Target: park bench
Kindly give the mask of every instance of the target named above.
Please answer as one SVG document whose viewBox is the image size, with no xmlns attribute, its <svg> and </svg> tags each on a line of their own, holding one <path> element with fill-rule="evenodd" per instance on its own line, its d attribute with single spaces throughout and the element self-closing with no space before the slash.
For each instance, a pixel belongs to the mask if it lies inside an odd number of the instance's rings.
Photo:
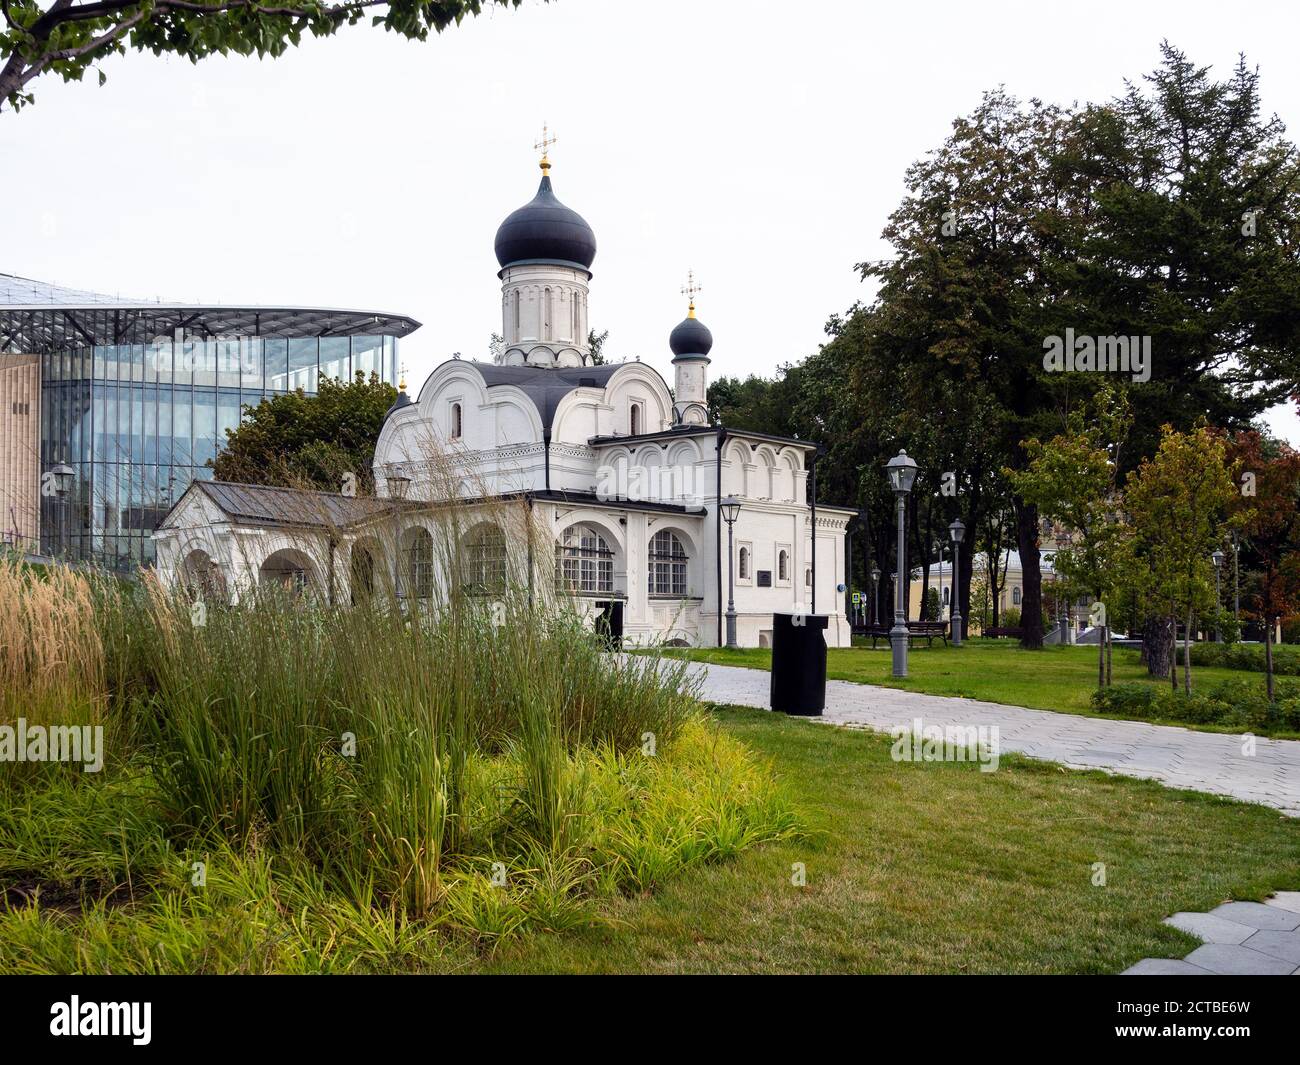
<svg viewBox="0 0 1300 1065">
<path fill-rule="evenodd" d="M 946 644 L 948 640 L 948 623 L 943 621 L 908 621 L 909 647 L 914 639 L 926 639 L 930 647 L 934 638 L 941 638 Z M 878 625 L 867 629 L 865 634 L 870 636 L 872 641 L 872 648 L 875 649 L 877 640 L 883 639 L 888 643 L 890 636 L 890 626 Z"/>
<path fill-rule="evenodd" d="M 982 635 L 989 637 L 1005 637 L 1017 639 L 1022 639 L 1024 634 L 1023 628 L 1019 627 L 992 627 L 983 631 Z"/>
</svg>

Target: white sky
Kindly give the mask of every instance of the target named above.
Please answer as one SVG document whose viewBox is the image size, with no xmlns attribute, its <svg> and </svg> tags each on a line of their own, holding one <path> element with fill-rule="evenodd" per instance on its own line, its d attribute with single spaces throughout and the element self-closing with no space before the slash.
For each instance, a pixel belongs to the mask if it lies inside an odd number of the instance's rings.
<svg viewBox="0 0 1300 1065">
<path fill-rule="evenodd" d="M 133 53 L 107 62 L 108 85 L 40 80 L 34 108 L 0 115 L 0 174 L 7 211 L 0 237 L 0 271 L 111 293 L 178 300 L 349 307 L 408 313 L 425 325 L 402 346 L 413 388 L 452 351 L 481 359 L 501 317 L 492 238 L 501 219 L 532 197 L 539 177 L 533 144 L 545 119 L 560 138 L 552 153 L 556 194 L 591 223 L 599 240 L 589 307 L 592 326 L 610 330 L 608 355 L 638 355 L 668 374 L 667 334 L 686 311 L 680 288 L 690 267 L 704 286 L 698 312 L 714 333 L 713 374 L 765 374 L 816 349 L 826 317 L 869 295 L 851 267 L 889 253 L 879 231 L 902 195 L 904 167 L 943 140 L 954 117 L 970 110 L 990 86 L 1062 103 L 1109 98 L 1156 64 L 1162 36 L 1224 74 L 1241 50 L 1262 70 L 1263 101 L 1300 135 L 1300 65 L 1294 61 L 1300 14 L 1292 2 L 925 3 L 639 0 L 526 0 L 523 11 L 490 13 L 421 45 L 360 25 L 328 40 L 310 40 L 277 61 L 214 58 L 197 64 Z M 1283 408 L 1270 419 L 1274 429 L 1300 446 L 1300 420 Z"/>
</svg>

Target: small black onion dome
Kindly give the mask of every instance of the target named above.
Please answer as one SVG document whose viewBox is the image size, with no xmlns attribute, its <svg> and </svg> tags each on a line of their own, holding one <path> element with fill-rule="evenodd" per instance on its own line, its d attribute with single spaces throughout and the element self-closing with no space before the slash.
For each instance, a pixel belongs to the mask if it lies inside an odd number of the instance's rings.
<svg viewBox="0 0 1300 1065">
<path fill-rule="evenodd" d="M 495 236 L 495 253 L 501 268 L 520 262 L 539 261 L 576 265 L 589 270 L 596 253 L 596 239 L 590 226 L 579 214 L 561 203 L 554 195 L 549 174 L 544 172 L 537 194 L 531 202 L 511 213 L 500 226 Z"/>
<path fill-rule="evenodd" d="M 403 386 L 399 391 L 396 400 L 392 406 L 386 411 L 385 418 L 391 415 L 396 411 L 404 407 L 411 405 L 411 401 Z"/>
<path fill-rule="evenodd" d="M 670 335 L 669 344 L 674 356 L 695 355 L 708 356 L 713 340 L 710 330 L 694 316 L 693 307 L 690 315 L 676 326 Z"/>
</svg>

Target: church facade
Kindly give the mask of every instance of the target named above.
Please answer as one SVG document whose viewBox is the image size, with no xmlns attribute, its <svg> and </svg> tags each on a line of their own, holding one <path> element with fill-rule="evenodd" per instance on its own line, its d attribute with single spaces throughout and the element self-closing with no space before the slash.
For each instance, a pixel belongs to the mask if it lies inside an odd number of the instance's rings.
<svg viewBox="0 0 1300 1065">
<path fill-rule="evenodd" d="M 827 644 L 846 647 L 851 642 L 844 601 L 845 529 L 854 511 L 817 503 L 811 473 L 816 444 L 710 424 L 706 397 L 713 338 L 691 305 L 668 339 L 675 374 L 672 388 L 654 368 L 637 360 L 598 365 L 588 344 L 588 295 L 597 243 L 590 226 L 555 197 L 546 157 L 535 199 L 508 216 L 496 234 L 502 313 L 501 344 L 490 363 L 454 358 L 439 365 L 412 398 L 403 387 L 384 423 L 373 459 L 374 498 L 196 482 L 156 532 L 159 574 L 165 582 L 198 581 L 232 599 L 262 580 L 293 580 L 343 603 L 374 587 L 376 573 L 391 575 L 396 594 L 410 601 L 446 594 L 450 585 L 487 589 L 507 572 L 522 585 L 554 591 L 593 620 L 599 616 L 629 644 L 721 645 L 730 596 L 740 646 L 767 645 L 775 611 L 827 614 Z M 437 567 L 433 546 L 453 509 L 460 551 Z"/>
</svg>

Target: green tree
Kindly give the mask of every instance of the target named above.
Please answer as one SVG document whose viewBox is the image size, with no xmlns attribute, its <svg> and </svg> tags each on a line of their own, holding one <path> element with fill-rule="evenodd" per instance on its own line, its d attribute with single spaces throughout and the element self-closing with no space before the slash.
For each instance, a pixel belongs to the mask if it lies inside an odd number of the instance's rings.
<svg viewBox="0 0 1300 1065">
<path fill-rule="evenodd" d="M 276 396 L 257 405 L 245 405 L 246 418 L 238 428 L 227 431 L 227 442 L 210 466 L 218 480 L 312 488 L 333 492 L 341 491 L 346 476 L 353 476 L 359 492 L 373 487 L 371 467 L 375 446 L 387 412 L 397 398 L 397 390 L 374 374 L 358 373 L 350 383 L 322 376 L 317 394 L 307 395 L 300 390 Z"/>
<path fill-rule="evenodd" d="M 1157 453 L 1128 477 L 1123 502 L 1133 524 L 1129 547 L 1143 577 L 1163 605 L 1172 624 L 1184 622 L 1184 692 L 1191 693 L 1190 645 L 1197 612 L 1205 609 L 1211 600 L 1212 576 L 1211 550 L 1222 540 L 1222 526 L 1236 495 L 1229 468 L 1226 443 L 1222 435 L 1204 426 L 1185 434 L 1166 427 Z M 1170 668 L 1171 684 L 1177 689 L 1177 670 Z"/>
<path fill-rule="evenodd" d="M 1112 386 L 1101 391 L 1088 409 L 1079 408 L 1069 414 L 1066 429 L 1045 444 L 1034 438 L 1025 444 L 1029 462 L 1024 470 L 1007 472 L 1019 497 L 1036 506 L 1040 514 L 1068 530 L 1070 540 L 1054 553 L 1053 568 L 1072 595 L 1090 595 L 1101 607 L 1098 647 L 1098 688 L 1108 684 L 1108 649 L 1110 628 L 1105 606 L 1113 588 L 1122 538 L 1117 482 L 1119 463 L 1132 422 L 1125 392 Z"/>
<path fill-rule="evenodd" d="M 306 32 L 317 38 L 330 35 L 370 14 L 372 24 L 411 39 L 426 40 L 431 30 L 435 33 L 493 6 L 517 7 L 521 0 L 345 0 L 341 3 L 249 0 L 3 0 L 4 24 L 0 31 L 0 104 L 16 110 L 34 100 L 29 85 L 42 74 L 56 74 L 66 81 L 78 81 L 107 56 L 132 50 L 184 56 L 194 62 L 217 53 L 276 57 L 300 43 Z"/>
</svg>

